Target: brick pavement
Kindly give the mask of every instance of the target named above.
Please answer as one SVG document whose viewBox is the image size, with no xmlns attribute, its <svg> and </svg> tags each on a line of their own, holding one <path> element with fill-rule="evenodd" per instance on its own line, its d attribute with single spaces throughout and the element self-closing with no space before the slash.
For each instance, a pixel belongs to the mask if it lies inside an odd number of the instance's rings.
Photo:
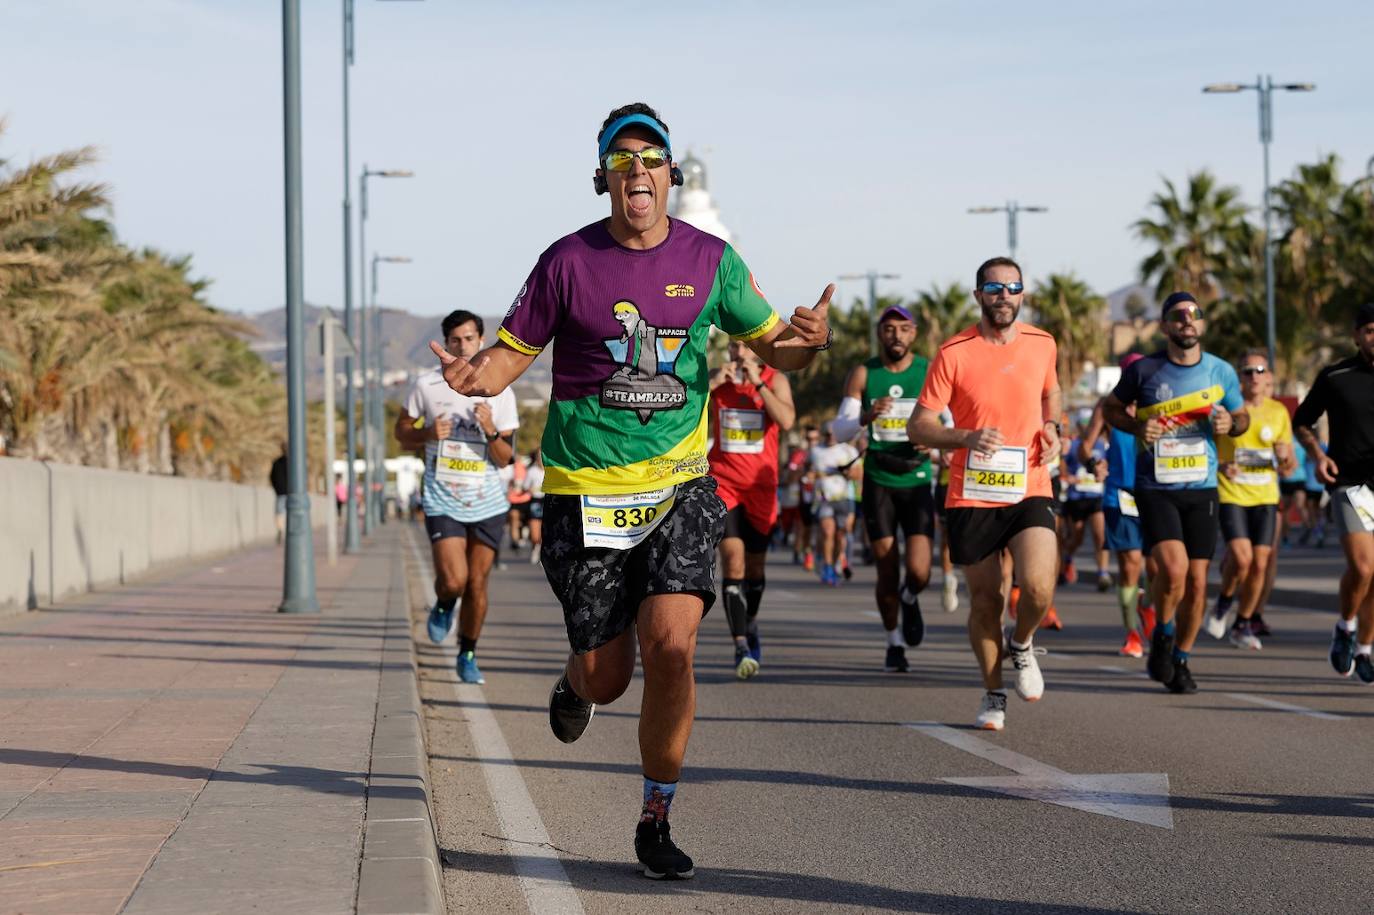
<svg viewBox="0 0 1374 915">
<path fill-rule="evenodd" d="M 255 549 L 134 586 L 83 597 L 50 610 L 0 619 L 0 912 L 431 911 L 441 907 L 418 726 L 403 577 L 397 545 L 400 525 L 388 525 L 358 556 L 342 557 L 335 568 L 318 563 L 320 615 L 276 614 L 282 579 L 280 550 Z"/>
</svg>

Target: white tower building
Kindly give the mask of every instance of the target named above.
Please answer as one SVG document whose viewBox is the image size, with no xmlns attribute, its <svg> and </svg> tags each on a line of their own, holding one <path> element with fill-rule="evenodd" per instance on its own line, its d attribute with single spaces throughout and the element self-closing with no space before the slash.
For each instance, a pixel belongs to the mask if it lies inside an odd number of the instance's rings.
<svg viewBox="0 0 1374 915">
<path fill-rule="evenodd" d="M 684 183 L 677 191 L 670 209 L 670 215 L 710 234 L 717 236 L 728 243 L 732 242 L 732 234 L 720 219 L 718 210 L 712 201 L 709 193 L 706 169 L 703 162 L 694 156 L 689 148 L 686 157 L 678 164 L 684 175 Z"/>
</svg>

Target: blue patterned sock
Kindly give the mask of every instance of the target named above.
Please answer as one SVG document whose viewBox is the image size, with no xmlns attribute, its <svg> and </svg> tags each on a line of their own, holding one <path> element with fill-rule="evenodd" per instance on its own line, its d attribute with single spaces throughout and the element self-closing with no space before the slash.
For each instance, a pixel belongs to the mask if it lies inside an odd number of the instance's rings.
<svg viewBox="0 0 1374 915">
<path fill-rule="evenodd" d="M 1185 664 L 1187 663 L 1189 656 L 1189 652 L 1180 649 L 1176 647 L 1173 650 L 1173 659 L 1176 663 L 1181 662 Z"/>
<path fill-rule="evenodd" d="M 1175 632 L 1175 622 L 1171 620 L 1167 622 L 1162 621 L 1158 623 L 1158 626 L 1163 633 L 1167 636 L 1172 636 Z"/>
<path fill-rule="evenodd" d="M 643 804 L 641 814 L 641 822 L 666 821 L 677 789 L 677 782 L 667 783 L 656 781 L 645 776 L 643 787 Z"/>
</svg>

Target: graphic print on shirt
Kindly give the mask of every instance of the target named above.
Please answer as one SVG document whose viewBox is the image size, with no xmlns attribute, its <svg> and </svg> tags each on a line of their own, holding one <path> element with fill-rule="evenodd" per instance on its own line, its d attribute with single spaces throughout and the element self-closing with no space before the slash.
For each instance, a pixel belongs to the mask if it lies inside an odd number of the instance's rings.
<svg viewBox="0 0 1374 915">
<path fill-rule="evenodd" d="M 656 411 L 681 409 L 687 403 L 686 384 L 672 372 L 688 338 L 688 329 L 656 327 L 648 323 L 633 302 L 623 299 L 613 305 L 614 318 L 624 327 L 619 338 L 603 339 L 604 343 L 619 366 L 600 386 L 600 404 L 606 408 L 634 410 L 642 425 L 646 425 Z"/>
</svg>

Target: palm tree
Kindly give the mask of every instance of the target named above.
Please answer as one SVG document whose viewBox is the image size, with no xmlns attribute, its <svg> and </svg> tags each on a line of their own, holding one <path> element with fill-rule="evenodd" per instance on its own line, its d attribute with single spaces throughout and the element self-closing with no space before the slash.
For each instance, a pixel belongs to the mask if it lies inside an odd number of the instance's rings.
<svg viewBox="0 0 1374 915">
<path fill-rule="evenodd" d="M 1157 213 L 1157 220 L 1141 219 L 1132 226 L 1136 235 L 1156 249 L 1140 264 L 1142 282 L 1155 282 L 1156 295 L 1161 300 L 1176 290 L 1189 290 L 1206 306 L 1222 296 L 1229 259 L 1244 230 L 1247 209 L 1240 201 L 1240 190 L 1233 186 L 1219 186 L 1211 173 L 1205 170 L 1189 177 L 1185 195 L 1181 197 L 1172 181 L 1164 179 L 1165 191 L 1154 195 L 1150 205 Z"/>
<path fill-rule="evenodd" d="M 918 324 L 918 334 L 915 347 L 916 352 L 932 360 L 941 343 L 977 321 L 979 317 L 979 310 L 970 290 L 954 281 L 943 288 L 937 283 L 932 285 L 930 289 L 918 292 L 909 307 Z"/>
<path fill-rule="evenodd" d="M 1055 337 L 1058 348 L 1058 373 L 1061 389 L 1072 392 L 1083 372 L 1084 364 L 1089 361 L 1100 363 L 1107 351 L 1107 337 L 1104 331 L 1107 306 L 1106 300 L 1091 289 L 1086 282 L 1070 274 L 1052 274 L 1035 286 L 1029 302 L 1038 315 L 1037 324 Z"/>
</svg>

